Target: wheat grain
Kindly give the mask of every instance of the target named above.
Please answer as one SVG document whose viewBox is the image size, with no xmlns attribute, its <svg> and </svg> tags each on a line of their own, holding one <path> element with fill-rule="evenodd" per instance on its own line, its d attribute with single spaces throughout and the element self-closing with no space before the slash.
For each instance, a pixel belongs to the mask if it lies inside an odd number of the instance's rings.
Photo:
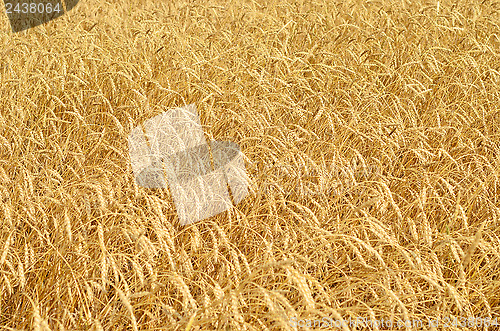
<svg viewBox="0 0 500 331">
<path fill-rule="evenodd" d="M 195 309 L 197 308 L 197 304 L 192 295 L 187 285 L 184 281 L 179 274 L 175 273 L 174 275 L 173 273 L 172 279 L 177 286 L 180 290 L 180 291 L 183 295 L 183 307 L 184 309 L 188 309 L 188 303 L 190 307 L 190 309 Z"/>
<path fill-rule="evenodd" d="M 285 267 L 286 271 L 290 273 L 290 277 L 292 280 L 297 286 L 299 291 L 304 298 L 307 310 L 314 310 L 315 308 L 315 302 L 312 296 L 312 292 L 309 287 L 307 283 L 306 278 L 298 272 L 292 267 Z"/>
<path fill-rule="evenodd" d="M 132 329 L 135 331 L 139 330 L 138 329 L 137 321 L 135 316 L 133 308 L 124 292 L 117 288 L 116 290 L 118 293 L 120 299 L 123 304 L 126 308 L 130 316 L 130 317 L 132 324 Z"/>
<path fill-rule="evenodd" d="M 40 315 L 38 307 L 35 305 L 33 305 L 33 326 L 35 331 L 43 331 L 42 319 Z"/>
<path fill-rule="evenodd" d="M 22 290 L 24 290 L 26 283 L 26 279 L 25 274 L 24 267 L 22 262 L 19 262 L 18 265 L 18 269 L 17 276 L 18 274 L 20 284 L 19 284 Z"/>
<path fill-rule="evenodd" d="M 470 260 L 473 253 L 476 249 L 481 239 L 482 233 L 486 223 L 486 221 L 484 221 L 479 228 L 476 233 L 473 243 L 472 243 L 463 259 L 462 264 L 465 268 L 470 264 Z"/>
<path fill-rule="evenodd" d="M 134 259 L 132 259 L 132 263 L 134 271 L 136 275 L 139 280 L 141 288 L 145 286 L 145 279 L 143 271 L 141 267 L 138 262 Z"/>
<path fill-rule="evenodd" d="M 103 327 L 102 326 L 102 325 L 99 320 L 95 319 L 94 318 L 93 327 L 94 327 L 96 331 L 104 331 Z"/>
<path fill-rule="evenodd" d="M 0 257 L 0 265 L 2 265 L 6 260 L 6 259 L 9 249 L 12 236 L 12 232 L 11 234 L 10 232 L 6 240 L 5 241 L 3 249 L 2 254 Z"/>
<path fill-rule="evenodd" d="M 6 274 L 3 274 L 3 278 L 5 285 L 7 289 L 6 293 L 9 295 L 12 295 L 13 293 L 13 289 L 10 281 Z"/>
</svg>

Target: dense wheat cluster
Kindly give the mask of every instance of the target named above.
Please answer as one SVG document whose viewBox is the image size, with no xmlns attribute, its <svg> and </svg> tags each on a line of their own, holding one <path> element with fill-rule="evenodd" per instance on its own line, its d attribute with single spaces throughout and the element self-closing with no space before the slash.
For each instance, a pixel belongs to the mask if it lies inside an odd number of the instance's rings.
<svg viewBox="0 0 500 331">
<path fill-rule="evenodd" d="M 453 318 L 500 318 L 500 201 L 499 197 L 500 135 L 500 49 L 499 4 L 491 1 L 282 1 L 112 1 L 83 0 L 70 13 L 47 24 L 13 35 L 5 15 L 1 22 L 0 111 L 0 326 L 9 330 L 292 330 L 295 320 L 300 330 L 322 328 L 318 325 L 307 326 L 304 320 L 361 318 L 424 322 L 422 326 L 408 324 L 398 329 L 428 330 L 428 319 L 453 322 Z M 207 138 L 237 142 L 245 155 L 247 172 L 252 180 L 252 192 L 235 209 L 185 227 L 181 226 L 168 189 L 138 188 L 131 171 L 127 137 L 133 127 L 162 112 L 192 103 L 197 107 Z M 356 329 L 378 329 L 376 324 L 359 325 Z M 447 330 L 465 330 L 456 324 Z M 340 328 L 356 330 L 347 323 Z"/>
</svg>

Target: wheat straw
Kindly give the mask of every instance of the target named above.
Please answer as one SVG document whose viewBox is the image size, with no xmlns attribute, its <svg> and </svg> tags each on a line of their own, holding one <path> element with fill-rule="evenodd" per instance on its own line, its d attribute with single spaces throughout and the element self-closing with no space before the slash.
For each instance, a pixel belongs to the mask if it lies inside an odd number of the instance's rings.
<svg viewBox="0 0 500 331">
<path fill-rule="evenodd" d="M 497 130 L 500 80 L 497 62 L 500 39 L 499 14 L 494 2 L 471 3 L 442 0 L 437 3 L 389 1 L 232 1 L 136 1 L 100 2 L 88 0 L 51 22 L 17 34 L 11 33 L 5 17 L 0 66 L 0 255 L 1 327 L 5 329 L 184 330 L 270 330 L 293 329 L 289 319 L 305 320 L 326 317 L 339 321 L 360 318 L 424 321 L 462 316 L 499 318 L 497 273 L 500 267 L 500 238 L 498 234 L 500 141 Z M 187 226 L 180 226 L 170 188 L 150 189 L 138 186 L 132 173 L 127 137 L 131 130 L 158 114 L 194 102 L 207 139 L 233 141 L 240 146 L 251 183 L 250 194 L 231 210 Z M 345 324 L 338 329 L 356 329 Z"/>
</svg>

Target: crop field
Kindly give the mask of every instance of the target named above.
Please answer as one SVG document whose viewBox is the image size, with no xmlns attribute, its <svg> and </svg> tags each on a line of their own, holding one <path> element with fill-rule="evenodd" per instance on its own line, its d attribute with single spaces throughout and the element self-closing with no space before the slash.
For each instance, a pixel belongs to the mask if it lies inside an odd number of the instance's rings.
<svg viewBox="0 0 500 331">
<path fill-rule="evenodd" d="M 0 26 L 0 330 L 482 330 L 499 330 L 500 320 L 500 3 L 491 1 L 306 1 L 241 0 L 229 1 L 124 0 L 110 1 L 82 0 L 73 10 L 51 22 L 14 34 L 4 13 Z M 131 130 L 155 115 L 189 104 L 195 104 L 207 139 L 236 142 L 244 155 L 246 172 L 251 179 L 250 193 L 231 210 L 182 227 L 169 190 L 139 187 L 132 172 L 127 138 Z"/>
</svg>

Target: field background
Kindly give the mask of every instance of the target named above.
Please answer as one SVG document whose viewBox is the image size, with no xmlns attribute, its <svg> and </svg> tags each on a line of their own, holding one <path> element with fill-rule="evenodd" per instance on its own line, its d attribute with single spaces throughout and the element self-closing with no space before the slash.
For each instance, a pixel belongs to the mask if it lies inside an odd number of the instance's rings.
<svg viewBox="0 0 500 331">
<path fill-rule="evenodd" d="M 423 320 L 425 325 L 407 330 L 428 329 L 427 319 L 462 317 L 498 318 L 500 314 L 500 290 L 499 171 L 500 3 L 489 1 L 282 1 L 111 1 L 82 0 L 70 13 L 50 23 L 13 35 L 5 14 L 1 22 L 0 80 L 0 324 L 4 330 L 290 330 L 290 319 L 355 318 Z M 208 138 L 238 142 L 246 156 L 246 168 L 253 181 L 253 192 L 234 210 L 186 227 L 180 226 L 168 190 L 142 189 L 135 184 L 129 161 L 127 135 L 133 127 L 166 110 L 195 102 Z"/>
</svg>

